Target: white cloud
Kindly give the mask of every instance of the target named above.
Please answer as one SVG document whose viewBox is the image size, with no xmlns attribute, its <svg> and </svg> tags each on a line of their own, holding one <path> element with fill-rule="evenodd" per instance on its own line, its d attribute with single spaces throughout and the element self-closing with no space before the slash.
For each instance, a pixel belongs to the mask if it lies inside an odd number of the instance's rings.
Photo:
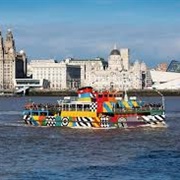
<svg viewBox="0 0 180 180">
<path fill-rule="evenodd" d="M 79 58 L 83 58 L 100 56 L 106 59 L 110 52 L 113 47 L 114 43 L 116 43 L 118 47 L 123 48 L 125 47 L 130 49 L 132 53 L 131 58 L 132 60 L 139 59 L 144 60 L 148 64 L 152 65 L 155 63 L 167 60 L 174 59 L 179 59 L 180 55 L 180 37 L 179 33 L 180 29 L 179 25 L 170 27 L 165 25 L 161 25 L 153 26 L 151 24 L 142 26 L 137 26 L 121 24 L 105 25 L 100 24 L 79 25 L 63 23 L 59 24 L 44 24 L 33 26 L 32 25 L 26 26 L 18 26 L 17 24 L 13 30 L 15 37 L 17 49 L 25 49 L 29 57 L 37 58 L 44 57 L 55 57 L 60 59 L 64 58 L 68 56 L 73 56 Z"/>
</svg>

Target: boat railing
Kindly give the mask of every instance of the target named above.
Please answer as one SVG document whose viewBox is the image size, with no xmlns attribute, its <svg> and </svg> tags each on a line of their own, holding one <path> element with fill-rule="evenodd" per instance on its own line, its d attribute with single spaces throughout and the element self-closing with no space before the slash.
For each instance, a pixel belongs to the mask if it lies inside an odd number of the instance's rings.
<svg viewBox="0 0 180 180">
<path fill-rule="evenodd" d="M 27 115 L 36 116 L 47 116 L 51 114 L 51 112 L 47 110 L 36 110 L 30 109 L 32 110 L 25 110 L 23 111 L 23 115 Z"/>
<path fill-rule="evenodd" d="M 114 107 L 113 110 L 115 113 L 119 113 L 130 112 L 143 112 L 156 111 L 163 110 L 163 106 L 159 104 L 148 104 L 150 105 L 146 105 L 137 107 L 132 107 L 128 108 L 124 107 Z"/>
<path fill-rule="evenodd" d="M 33 104 L 27 106 L 25 105 L 24 109 L 27 110 L 42 110 L 40 111 L 47 110 L 60 110 L 61 108 L 62 107 L 58 104 L 48 104 L 50 103 L 44 104 L 37 104 L 33 103 Z"/>
</svg>

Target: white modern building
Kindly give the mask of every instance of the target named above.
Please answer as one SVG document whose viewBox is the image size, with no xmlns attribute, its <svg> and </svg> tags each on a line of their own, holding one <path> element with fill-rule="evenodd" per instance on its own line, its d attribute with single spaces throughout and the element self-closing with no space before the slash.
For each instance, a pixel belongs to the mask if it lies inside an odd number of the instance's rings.
<svg viewBox="0 0 180 180">
<path fill-rule="evenodd" d="M 152 88 L 161 89 L 165 89 L 163 90 L 167 89 L 172 90 L 174 89 L 175 90 L 180 89 L 180 73 L 170 72 L 165 72 L 152 70 L 150 71 L 152 82 Z"/>
<path fill-rule="evenodd" d="M 22 78 L 23 79 L 17 78 L 19 79 L 15 79 L 14 82 L 15 89 L 18 90 L 24 88 L 32 88 L 45 89 L 49 88 L 49 82 L 47 80 L 43 79 L 38 79 Z"/>
</svg>

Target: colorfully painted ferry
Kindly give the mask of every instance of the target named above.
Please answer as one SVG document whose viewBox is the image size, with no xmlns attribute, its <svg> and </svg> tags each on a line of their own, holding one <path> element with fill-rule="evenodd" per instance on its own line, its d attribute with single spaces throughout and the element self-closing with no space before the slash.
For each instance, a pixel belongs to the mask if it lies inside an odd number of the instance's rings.
<svg viewBox="0 0 180 180">
<path fill-rule="evenodd" d="M 102 129 L 123 128 L 146 127 L 166 127 L 165 118 L 165 110 L 163 104 L 154 104 L 146 103 L 137 99 L 136 97 L 132 97 L 128 98 L 127 95 L 122 92 L 118 93 L 114 91 L 94 91 L 92 87 L 85 87 L 78 89 L 78 96 L 76 99 L 72 97 L 65 97 L 57 101 L 56 105 L 48 104 L 36 104 L 33 102 L 26 104 L 23 113 L 23 119 L 26 124 L 37 126 L 55 126 L 75 128 L 85 128 Z"/>
</svg>

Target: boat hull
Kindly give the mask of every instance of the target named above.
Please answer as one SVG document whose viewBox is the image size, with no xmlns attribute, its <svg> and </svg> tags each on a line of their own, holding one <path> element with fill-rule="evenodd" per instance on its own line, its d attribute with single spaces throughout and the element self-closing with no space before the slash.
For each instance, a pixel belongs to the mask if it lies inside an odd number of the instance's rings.
<svg viewBox="0 0 180 180">
<path fill-rule="evenodd" d="M 106 113 L 102 114 L 102 113 L 98 114 L 95 112 L 88 112 L 90 111 L 84 112 L 80 112 L 72 111 L 74 112 L 64 111 L 59 114 L 50 115 L 46 111 L 43 116 L 43 111 L 41 111 L 27 110 L 23 112 L 23 119 L 26 124 L 36 126 L 62 127 L 76 128 L 80 128 L 105 129 L 124 128 L 145 127 L 165 127 L 166 125 L 165 120 L 165 116 L 163 111 L 157 111 L 155 114 L 154 112 L 144 113 L 143 112 L 139 113 L 135 112 L 130 114 L 129 113 L 117 114 L 110 114 Z"/>
</svg>

